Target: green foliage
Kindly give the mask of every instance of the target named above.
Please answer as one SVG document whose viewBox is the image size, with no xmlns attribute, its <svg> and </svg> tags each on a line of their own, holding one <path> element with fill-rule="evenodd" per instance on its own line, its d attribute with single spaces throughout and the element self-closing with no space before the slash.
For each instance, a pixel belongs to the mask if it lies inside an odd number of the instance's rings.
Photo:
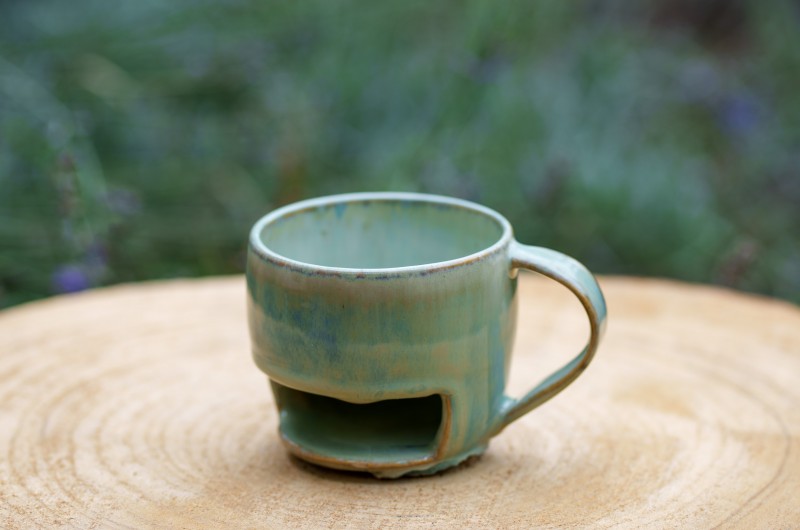
<svg viewBox="0 0 800 530">
<path fill-rule="evenodd" d="M 458 196 L 488 204 L 510 218 L 520 241 L 553 247 L 576 256 L 599 273 L 655 275 L 719 283 L 800 301 L 800 11 L 790 1 L 734 2 L 655 0 L 645 3 L 537 2 L 179 1 L 104 2 L 46 0 L 5 4 L 0 15 L 0 307 L 83 286 L 158 278 L 240 272 L 248 229 L 256 219 L 277 205 L 312 196 L 358 190 L 414 190 Z"/>
</svg>

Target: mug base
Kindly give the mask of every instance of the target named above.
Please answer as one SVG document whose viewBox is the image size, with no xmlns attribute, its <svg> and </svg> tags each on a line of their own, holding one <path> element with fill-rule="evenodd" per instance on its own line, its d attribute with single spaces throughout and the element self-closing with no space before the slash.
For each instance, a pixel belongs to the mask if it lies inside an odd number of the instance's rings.
<svg viewBox="0 0 800 530">
<path fill-rule="evenodd" d="M 300 459 L 315 465 L 337 470 L 369 473 L 380 479 L 392 479 L 404 477 L 419 477 L 433 475 L 459 465 L 468 459 L 483 454 L 488 447 L 488 443 L 476 446 L 468 450 L 443 460 L 432 458 L 410 462 L 406 461 L 393 462 L 387 461 L 355 461 L 319 454 L 305 449 L 282 434 L 281 440 L 292 455 Z"/>
<path fill-rule="evenodd" d="M 377 478 L 399 478 L 404 476 L 411 477 L 420 477 L 429 476 L 452 469 L 462 464 L 472 458 L 476 458 L 482 455 L 487 449 L 488 445 L 481 445 L 471 450 L 442 461 L 431 467 L 426 469 L 409 471 L 397 476 L 389 476 L 373 473 Z"/>
</svg>

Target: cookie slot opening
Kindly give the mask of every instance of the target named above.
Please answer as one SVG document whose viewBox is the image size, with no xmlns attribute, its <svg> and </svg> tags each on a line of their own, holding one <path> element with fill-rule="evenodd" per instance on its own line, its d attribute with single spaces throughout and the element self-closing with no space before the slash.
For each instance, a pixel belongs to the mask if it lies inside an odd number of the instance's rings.
<svg viewBox="0 0 800 530">
<path fill-rule="evenodd" d="M 304 450 L 321 455 L 349 461 L 375 462 L 390 461 L 416 461 L 431 457 L 437 452 L 438 434 L 443 424 L 444 404 L 442 396 L 437 394 L 416 398 L 384 400 L 365 404 L 356 404 L 325 396 L 297 390 L 272 382 L 281 415 L 281 430 L 284 436 Z"/>
</svg>

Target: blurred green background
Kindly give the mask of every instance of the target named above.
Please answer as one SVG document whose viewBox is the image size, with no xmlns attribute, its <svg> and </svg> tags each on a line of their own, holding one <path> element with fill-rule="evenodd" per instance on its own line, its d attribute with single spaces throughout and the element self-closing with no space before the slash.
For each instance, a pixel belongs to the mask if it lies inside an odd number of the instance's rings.
<svg viewBox="0 0 800 530">
<path fill-rule="evenodd" d="M 800 2 L 787 0 L 511 1 L 197 1 L 0 1 L 0 308 L 56 293 L 121 282 L 242 272 L 247 231 L 256 219 L 277 206 L 307 197 L 359 190 L 409 190 L 452 195 L 484 203 L 509 217 L 521 242 L 553 247 L 579 258 L 597 273 L 661 276 L 716 283 L 800 302 Z"/>
</svg>

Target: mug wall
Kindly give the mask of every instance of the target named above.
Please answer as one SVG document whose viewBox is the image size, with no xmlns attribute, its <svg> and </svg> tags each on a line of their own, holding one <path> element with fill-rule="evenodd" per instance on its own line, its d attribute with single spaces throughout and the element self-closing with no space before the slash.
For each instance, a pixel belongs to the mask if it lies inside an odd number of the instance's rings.
<svg viewBox="0 0 800 530">
<path fill-rule="evenodd" d="M 352 275 L 320 270 L 313 273 L 264 258 L 251 249 L 248 258 L 248 307 L 255 363 L 275 382 L 285 387 L 354 403 L 372 403 L 383 400 L 441 395 L 443 408 L 442 425 L 438 434 L 438 457 L 448 457 L 485 439 L 502 401 L 516 321 L 516 282 L 509 277 L 509 260 L 505 247 L 495 252 L 451 268 L 431 271 L 412 270 L 405 273 Z"/>
</svg>

